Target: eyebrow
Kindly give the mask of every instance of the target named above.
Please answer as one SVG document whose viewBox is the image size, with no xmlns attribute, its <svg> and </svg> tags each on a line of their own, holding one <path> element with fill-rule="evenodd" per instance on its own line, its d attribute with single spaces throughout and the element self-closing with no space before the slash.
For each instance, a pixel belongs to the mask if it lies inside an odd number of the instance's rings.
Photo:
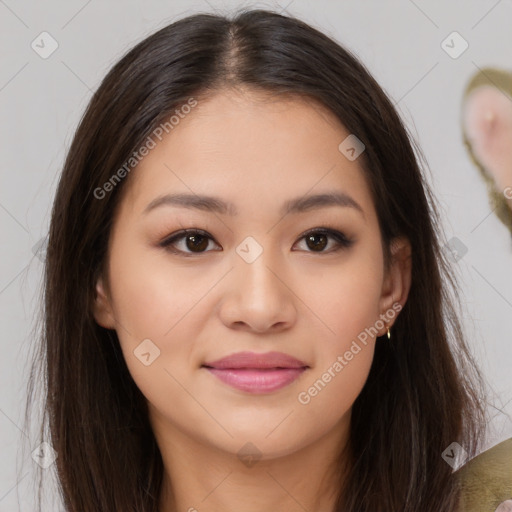
<svg viewBox="0 0 512 512">
<path fill-rule="evenodd" d="M 157 208 L 163 206 L 173 206 L 210 212 L 226 215 L 234 216 L 238 215 L 238 211 L 236 207 L 233 203 L 224 201 L 218 197 L 203 195 L 179 193 L 177 194 L 166 194 L 158 197 L 151 201 L 143 211 L 144 215 Z M 330 192 L 313 195 L 303 196 L 286 201 L 281 208 L 280 213 L 283 216 L 288 214 L 301 213 L 322 208 L 335 206 L 352 208 L 360 212 L 364 218 L 365 216 L 362 206 L 349 195 L 343 192 Z"/>
</svg>

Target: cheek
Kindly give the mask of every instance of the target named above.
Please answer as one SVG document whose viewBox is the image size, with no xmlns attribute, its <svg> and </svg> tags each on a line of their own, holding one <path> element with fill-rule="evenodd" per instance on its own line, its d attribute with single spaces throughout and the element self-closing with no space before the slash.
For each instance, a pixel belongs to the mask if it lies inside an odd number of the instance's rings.
<svg viewBox="0 0 512 512">
<path fill-rule="evenodd" d="M 140 259 L 136 267 L 130 270 L 127 262 L 117 270 L 118 286 L 112 290 L 116 306 L 117 332 L 123 356 L 131 376 L 139 389 L 153 407 L 178 423 L 175 404 L 179 404 L 178 409 L 187 417 L 195 417 L 195 421 L 201 420 L 201 411 L 193 410 L 193 402 L 184 390 L 181 384 L 187 382 L 190 370 L 187 363 L 193 359 L 194 345 L 191 341 L 199 323 L 194 321 L 195 305 L 204 292 L 200 290 L 194 294 L 187 293 L 180 278 L 162 275 L 162 269 L 155 266 L 145 266 Z"/>
<path fill-rule="evenodd" d="M 170 271 L 168 267 L 149 258 L 147 253 L 119 249 L 112 252 L 110 271 L 110 278 L 114 309 L 117 325 L 116 329 L 123 355 L 131 375 L 142 393 L 150 400 L 166 400 L 175 393 L 179 396 L 184 393 L 176 381 L 183 382 L 188 368 L 184 363 L 193 359 L 194 344 L 190 342 L 203 324 L 197 320 L 198 312 L 203 310 L 197 305 L 212 285 L 197 277 L 192 282 L 185 272 Z"/>
<path fill-rule="evenodd" d="M 315 296 L 321 317 L 330 330 L 322 328 L 322 332 L 327 332 L 328 336 L 318 336 L 319 342 L 315 349 L 316 354 L 315 365 L 301 387 L 296 398 L 304 424 L 302 428 L 328 430 L 347 416 L 365 384 L 372 364 L 376 340 L 375 324 L 379 317 L 378 307 L 380 294 L 379 268 L 376 264 L 373 271 L 369 269 L 366 273 L 354 272 L 340 273 L 337 277 L 330 280 L 324 294 Z"/>
<path fill-rule="evenodd" d="M 172 338 L 175 331 L 180 327 L 183 320 L 194 314 L 194 308 L 211 287 L 211 280 L 204 279 L 189 270 L 170 267 L 159 253 L 156 258 L 150 251 L 135 249 L 131 251 L 119 251 L 112 253 L 110 274 L 115 316 L 120 326 L 132 336 L 134 340 Z"/>
<path fill-rule="evenodd" d="M 335 270 L 329 270 L 328 276 L 313 276 L 321 286 L 310 289 L 308 306 L 322 321 L 315 318 L 316 326 L 315 331 L 327 334 L 317 336 L 318 343 L 315 347 L 315 366 L 301 388 L 297 401 L 310 415 L 303 415 L 306 422 L 311 418 L 321 418 L 322 423 L 326 426 L 338 421 L 351 407 L 364 386 L 372 364 L 378 326 L 376 324 L 380 318 L 379 304 L 382 290 L 382 259 L 377 247 L 368 249 Z"/>
<path fill-rule="evenodd" d="M 379 308 L 382 290 L 382 262 L 379 258 L 379 253 L 375 251 L 366 255 L 361 252 L 342 263 L 328 268 L 316 269 L 311 268 L 306 277 L 296 282 L 302 282 L 300 296 L 305 298 L 305 314 L 311 317 L 312 325 L 316 330 L 324 333 L 324 338 L 330 348 L 341 350 L 362 332 L 374 325 L 380 314 Z"/>
</svg>

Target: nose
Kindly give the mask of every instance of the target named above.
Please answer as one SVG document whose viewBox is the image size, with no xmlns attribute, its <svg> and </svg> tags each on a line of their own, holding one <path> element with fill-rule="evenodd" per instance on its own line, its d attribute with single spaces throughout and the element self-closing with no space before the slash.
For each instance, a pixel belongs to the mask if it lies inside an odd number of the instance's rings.
<svg viewBox="0 0 512 512">
<path fill-rule="evenodd" d="M 293 292 L 293 283 L 289 283 L 290 277 L 281 267 L 264 252 L 253 262 L 249 263 L 235 255 L 235 266 L 224 284 L 224 291 L 219 314 L 221 319 L 226 326 L 232 329 L 245 330 L 261 333 L 269 331 L 276 332 L 288 329 L 296 322 L 297 312 L 296 306 L 298 299 Z"/>
</svg>

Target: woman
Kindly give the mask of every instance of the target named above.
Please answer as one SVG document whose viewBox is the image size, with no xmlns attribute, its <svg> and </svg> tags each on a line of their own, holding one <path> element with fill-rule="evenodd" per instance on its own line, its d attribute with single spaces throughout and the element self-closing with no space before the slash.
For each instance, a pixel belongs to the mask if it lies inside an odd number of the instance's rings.
<svg viewBox="0 0 512 512">
<path fill-rule="evenodd" d="M 434 226 L 438 221 L 435 202 L 422 175 L 410 137 L 390 101 L 362 64 L 334 41 L 299 20 L 263 10 L 251 10 L 232 17 L 196 14 L 167 26 L 135 46 L 110 71 L 89 104 L 68 153 L 54 202 L 46 264 L 45 328 L 39 356 L 47 374 L 45 409 L 63 502 L 67 511 L 287 510 L 336 511 L 456 511 L 460 488 L 453 468 L 478 453 L 485 424 L 481 378 L 464 339 L 451 293 L 457 290 Z"/>
</svg>

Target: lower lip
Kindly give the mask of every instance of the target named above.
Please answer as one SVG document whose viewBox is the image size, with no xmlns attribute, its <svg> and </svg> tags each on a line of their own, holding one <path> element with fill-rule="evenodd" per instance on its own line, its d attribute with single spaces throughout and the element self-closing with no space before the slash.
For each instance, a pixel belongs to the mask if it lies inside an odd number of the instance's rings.
<svg viewBox="0 0 512 512">
<path fill-rule="evenodd" d="M 271 392 L 282 388 L 288 385 L 299 377 L 307 368 L 260 369 L 219 369 L 206 367 L 207 370 L 225 383 L 237 389 L 254 394 Z"/>
</svg>

